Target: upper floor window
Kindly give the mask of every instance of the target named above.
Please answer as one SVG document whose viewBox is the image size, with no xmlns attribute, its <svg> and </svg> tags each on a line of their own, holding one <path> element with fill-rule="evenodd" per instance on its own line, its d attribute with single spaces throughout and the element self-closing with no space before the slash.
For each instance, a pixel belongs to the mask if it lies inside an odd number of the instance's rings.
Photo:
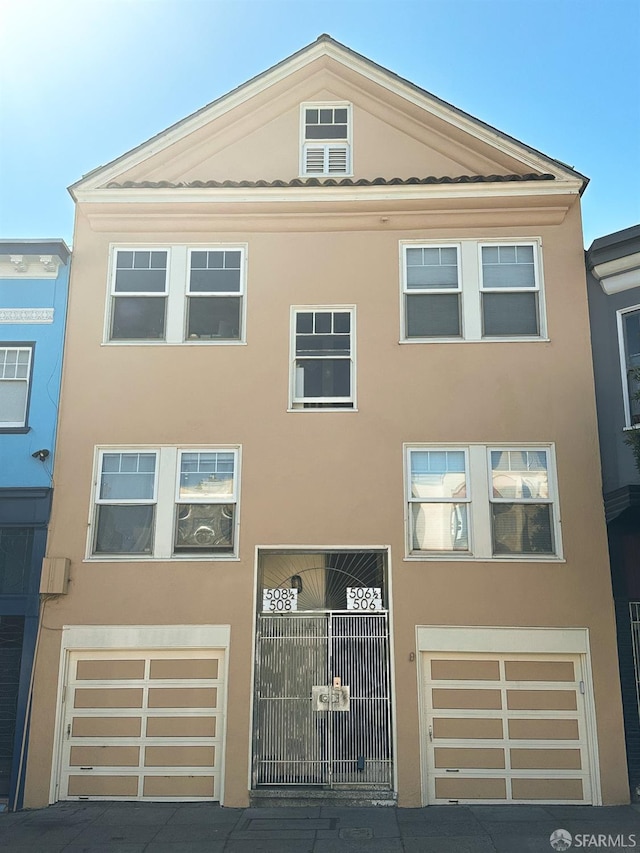
<svg viewBox="0 0 640 853">
<path fill-rule="evenodd" d="M 116 260 L 113 280 L 111 330 L 111 340 L 137 340 L 150 339 L 161 340 L 165 339 L 167 292 L 167 269 L 168 251 L 159 251 L 125 250 L 116 252 Z"/>
<path fill-rule="evenodd" d="M 636 307 L 628 310 L 618 312 L 618 328 L 623 388 L 624 392 L 625 426 L 630 427 L 640 423 L 640 400 L 635 398 L 640 390 L 640 308 Z"/>
<path fill-rule="evenodd" d="M 472 239 L 453 243 L 421 244 L 406 243 L 402 245 L 402 290 L 403 296 L 402 339 L 406 341 L 427 341 L 437 339 L 463 340 L 518 339 L 539 339 L 545 336 L 538 241 L 482 243 Z"/>
<path fill-rule="evenodd" d="M 189 248 L 184 245 L 158 249 L 115 249 L 112 268 L 107 339 L 114 342 L 154 342 L 179 343 L 184 341 L 215 343 L 243 342 L 244 338 L 244 322 L 246 278 L 245 247 L 223 247 Z"/>
<path fill-rule="evenodd" d="M 297 308 L 292 310 L 291 405 L 293 409 L 344 408 L 354 409 L 355 405 L 355 366 L 354 358 L 355 308 L 338 308 L 320 307 L 316 308 Z"/>
<path fill-rule="evenodd" d="M 164 448 L 139 450 L 114 448 L 99 451 L 98 455 L 90 554 L 99 557 L 121 556 L 163 559 L 191 556 L 227 556 L 235 554 L 237 544 L 238 464 L 239 448 L 193 449 Z"/>
<path fill-rule="evenodd" d="M 17 429 L 26 428 L 30 386 L 32 371 L 32 365 L 33 345 L 17 344 L 16 345 L 0 347 L 0 429 Z"/>
<path fill-rule="evenodd" d="M 325 176 L 350 174 L 351 168 L 350 158 L 351 128 L 351 106 L 347 104 L 302 104 L 302 118 L 303 132 L 301 174 Z"/>
<path fill-rule="evenodd" d="M 206 251 L 192 250 L 190 254 L 190 265 L 189 284 L 187 296 L 187 337 L 191 340 L 206 340 L 219 339 L 238 340 L 240 335 L 242 312 L 242 292 L 243 274 L 242 253 L 239 249 Z"/>
<path fill-rule="evenodd" d="M 449 557 L 485 559 L 498 558 L 547 558 L 560 556 L 559 513 L 551 447 L 490 447 L 483 445 L 465 446 L 416 446 L 407 448 L 406 468 L 408 553 L 413 556 L 438 559 Z"/>
</svg>

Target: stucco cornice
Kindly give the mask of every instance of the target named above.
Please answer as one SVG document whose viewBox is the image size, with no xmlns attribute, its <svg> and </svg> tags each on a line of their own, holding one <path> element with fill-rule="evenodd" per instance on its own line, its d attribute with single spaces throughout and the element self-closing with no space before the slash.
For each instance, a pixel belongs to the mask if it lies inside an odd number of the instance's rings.
<svg viewBox="0 0 640 853">
<path fill-rule="evenodd" d="M 77 191 L 77 201 L 81 203 L 122 204 L 142 203 L 185 204 L 240 204 L 244 205 L 329 203 L 402 201 L 419 199 L 425 202 L 441 199 L 494 199 L 508 197 L 530 197 L 579 196 L 583 184 L 579 181 L 542 181 L 534 180 L 507 184 L 501 181 L 494 183 L 466 183 L 368 186 L 270 187 L 127 187 L 83 189 Z"/>
<path fill-rule="evenodd" d="M 536 205 L 527 204 L 462 206 L 454 204 L 427 207 L 423 205 L 409 210 L 407 206 L 394 209 L 374 205 L 358 212 L 350 210 L 310 210 L 282 210 L 277 213 L 252 209 L 242 210 L 237 206 L 188 206 L 192 209 L 169 209 L 165 206 L 137 205 L 110 210 L 104 206 L 85 206 L 83 213 L 93 231 L 105 233 L 123 233 L 135 235 L 145 232 L 159 236 L 180 232 L 228 234 L 242 232 L 288 232 L 358 230 L 367 231 L 434 229 L 495 228 L 520 227 L 535 228 L 562 224 L 570 205 L 570 199 L 543 199 Z"/>
</svg>

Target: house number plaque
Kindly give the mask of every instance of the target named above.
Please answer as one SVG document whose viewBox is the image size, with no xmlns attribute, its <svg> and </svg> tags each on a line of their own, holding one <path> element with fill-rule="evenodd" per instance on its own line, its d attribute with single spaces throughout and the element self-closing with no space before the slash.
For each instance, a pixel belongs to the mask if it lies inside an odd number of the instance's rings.
<svg viewBox="0 0 640 853">
<path fill-rule="evenodd" d="M 297 597 L 298 593 L 296 589 L 282 588 L 263 588 L 263 601 L 262 610 L 267 612 L 276 613 L 283 613 L 297 611 Z"/>
<path fill-rule="evenodd" d="M 347 609 L 357 611 L 366 611 L 373 612 L 382 610 L 381 588 L 347 587 Z"/>
</svg>

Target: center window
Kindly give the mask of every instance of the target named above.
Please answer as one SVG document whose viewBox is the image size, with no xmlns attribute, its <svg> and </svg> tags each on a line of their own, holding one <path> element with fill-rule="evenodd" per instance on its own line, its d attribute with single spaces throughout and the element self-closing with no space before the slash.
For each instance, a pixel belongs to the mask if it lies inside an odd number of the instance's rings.
<svg viewBox="0 0 640 853">
<path fill-rule="evenodd" d="M 354 322 L 354 308 L 294 309 L 293 314 L 293 343 L 291 409 L 326 408 L 355 408 L 354 382 L 354 351 L 353 344 Z"/>
</svg>

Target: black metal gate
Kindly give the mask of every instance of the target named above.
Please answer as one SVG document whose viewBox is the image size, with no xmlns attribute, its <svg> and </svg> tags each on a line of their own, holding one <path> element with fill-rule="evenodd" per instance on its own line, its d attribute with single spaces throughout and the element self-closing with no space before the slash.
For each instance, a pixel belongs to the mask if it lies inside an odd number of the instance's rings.
<svg viewBox="0 0 640 853">
<path fill-rule="evenodd" d="M 388 612 L 362 613 L 331 611 L 319 613 L 259 614 L 258 618 L 254 716 L 253 787 L 268 785 L 296 785 L 351 789 L 361 787 L 387 789 L 393 788 L 388 623 Z"/>
</svg>

